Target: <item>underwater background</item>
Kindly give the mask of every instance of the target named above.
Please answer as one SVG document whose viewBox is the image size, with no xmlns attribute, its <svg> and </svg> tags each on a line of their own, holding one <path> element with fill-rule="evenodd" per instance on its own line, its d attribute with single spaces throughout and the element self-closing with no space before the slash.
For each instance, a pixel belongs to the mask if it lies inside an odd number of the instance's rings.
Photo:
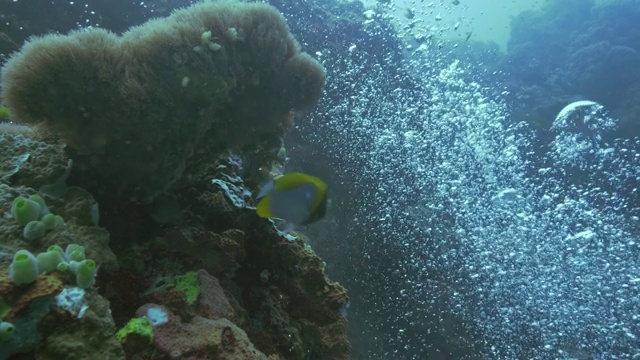
<svg viewBox="0 0 640 360">
<path fill-rule="evenodd" d="M 0 62 L 3 72 L 1 179 L 0 266 L 7 269 L 18 249 L 47 253 L 50 246 L 79 243 L 99 266 L 94 285 L 81 286 L 80 275 L 41 275 L 34 285 L 19 286 L 0 273 L 0 317 L 16 326 L 14 337 L 0 342 L 0 359 L 151 358 L 294 359 L 640 359 L 640 125 L 640 4 L 637 0 L 456 1 L 396 1 L 268 0 L 285 18 L 288 29 L 271 10 L 230 5 L 176 16 L 173 10 L 199 3 L 187 1 L 82 1 L 0 0 Z M 327 183 L 329 196 L 325 218 L 287 237 L 267 220 L 256 218 L 252 196 L 276 165 L 281 144 L 287 149 L 286 170 L 313 174 Z M 67 223 L 36 241 L 26 242 L 11 209 L 16 199 L 38 194 Z M 59 304 L 64 290 L 85 288 L 86 308 Z M 118 46 L 133 55 L 126 71 L 104 49 Z M 254 25 L 253 35 L 236 32 L 236 26 L 179 27 L 207 22 Z M 81 28 L 106 28 L 83 38 L 53 37 Z M 65 42 L 64 60 L 49 66 L 58 50 L 52 44 Z M 135 79 L 133 68 L 142 80 L 113 85 L 108 79 Z M 68 64 L 90 64 L 97 58 L 109 66 L 72 67 Z M 191 39 L 183 53 L 175 51 L 185 39 Z M 233 47 L 222 62 L 214 57 Z M 217 69 L 209 74 L 195 71 L 204 67 Z"/>
</svg>

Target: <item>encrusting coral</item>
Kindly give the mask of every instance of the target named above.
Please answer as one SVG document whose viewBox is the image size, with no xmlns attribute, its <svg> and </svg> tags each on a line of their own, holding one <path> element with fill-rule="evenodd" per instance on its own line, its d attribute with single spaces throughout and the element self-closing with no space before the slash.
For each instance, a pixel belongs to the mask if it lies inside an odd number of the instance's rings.
<svg viewBox="0 0 640 360">
<path fill-rule="evenodd" d="M 209 156 L 231 149 L 254 148 L 260 144 L 277 148 L 294 112 L 314 104 L 320 96 L 325 77 L 323 67 L 308 55 L 300 52 L 299 46 L 290 33 L 283 17 L 273 6 L 224 1 L 202 3 L 174 12 L 170 17 L 153 20 L 127 31 L 120 37 L 104 29 L 92 28 L 75 31 L 67 35 L 49 35 L 33 38 L 7 62 L 2 71 L 2 99 L 11 110 L 15 121 L 38 125 L 44 130 L 60 137 L 70 146 L 75 164 L 74 171 L 81 175 L 84 186 L 93 193 L 100 191 L 113 195 L 134 196 L 139 202 L 148 203 L 179 181 L 189 161 L 196 151 L 206 148 Z"/>
</svg>

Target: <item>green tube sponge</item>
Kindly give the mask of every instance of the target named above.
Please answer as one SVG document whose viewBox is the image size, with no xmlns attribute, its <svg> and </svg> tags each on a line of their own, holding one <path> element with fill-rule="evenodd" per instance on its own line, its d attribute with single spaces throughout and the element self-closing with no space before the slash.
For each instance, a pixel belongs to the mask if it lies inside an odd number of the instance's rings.
<svg viewBox="0 0 640 360">
<path fill-rule="evenodd" d="M 0 322 L 0 342 L 8 341 L 9 340 L 13 337 L 15 330 L 15 329 L 14 325 L 8 322 Z"/>
<path fill-rule="evenodd" d="M 45 225 L 46 230 L 53 230 L 56 226 L 56 217 L 54 214 L 50 213 L 48 213 L 41 218 L 41 220 Z"/>
<path fill-rule="evenodd" d="M 23 230 L 23 237 L 28 240 L 34 241 L 45 236 L 46 230 L 45 224 L 41 221 L 31 221 L 26 224 Z"/>
<path fill-rule="evenodd" d="M 63 249 L 58 245 L 52 245 L 48 247 L 47 251 L 54 251 L 58 252 L 64 257 L 65 254 Z"/>
<path fill-rule="evenodd" d="M 91 287 L 95 282 L 95 278 L 97 271 L 96 262 L 90 259 L 79 261 L 75 267 L 76 281 L 76 285 L 81 288 L 85 289 Z"/>
<path fill-rule="evenodd" d="M 64 225 L 65 222 L 64 221 L 63 217 L 60 215 L 55 215 L 55 226 L 56 228 L 60 226 Z"/>
<path fill-rule="evenodd" d="M 84 247 L 79 245 L 75 243 L 68 244 L 65 250 L 65 258 L 69 261 L 73 260 L 78 261 L 80 261 L 85 259 L 85 251 Z M 73 253 L 76 252 L 75 254 Z"/>
<path fill-rule="evenodd" d="M 25 225 L 31 221 L 39 220 L 40 216 L 41 208 L 39 204 L 35 201 L 27 199 L 23 197 L 17 197 L 14 201 L 12 205 L 11 212 L 13 216 L 19 225 Z"/>
<path fill-rule="evenodd" d="M 14 284 L 19 285 L 31 283 L 36 280 L 39 272 L 38 269 L 38 263 L 36 257 L 30 252 L 26 250 L 19 250 L 14 256 L 13 260 L 9 268 L 9 278 Z"/>
<path fill-rule="evenodd" d="M 63 261 L 57 264 L 56 270 L 62 273 L 67 272 L 69 268 L 69 264 L 67 262 Z"/>
<path fill-rule="evenodd" d="M 37 255 L 37 259 L 39 271 L 42 272 L 49 273 L 57 270 L 58 265 L 63 261 L 62 253 L 55 250 L 48 250 L 47 252 L 41 253 Z"/>
<path fill-rule="evenodd" d="M 85 256 L 84 251 L 80 250 L 74 250 L 68 255 L 67 260 L 67 261 L 71 262 L 72 261 L 79 262 L 85 259 Z"/>
<path fill-rule="evenodd" d="M 0 106 L 0 120 L 7 120 L 11 118 L 11 112 L 9 108 L 5 106 Z"/>
<path fill-rule="evenodd" d="M 44 199 L 39 195 L 38 194 L 34 194 L 30 196 L 29 196 L 28 200 L 34 201 L 40 205 L 40 210 L 39 219 L 43 217 L 45 215 L 50 213 L 50 212 L 46 204 Z"/>
</svg>

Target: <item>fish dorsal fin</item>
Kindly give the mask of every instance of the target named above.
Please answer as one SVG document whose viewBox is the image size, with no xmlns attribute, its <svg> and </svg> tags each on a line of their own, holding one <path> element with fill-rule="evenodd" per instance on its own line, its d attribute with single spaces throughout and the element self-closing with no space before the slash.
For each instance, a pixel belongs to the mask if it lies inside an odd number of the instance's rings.
<svg viewBox="0 0 640 360">
<path fill-rule="evenodd" d="M 313 183 L 316 189 L 322 191 L 326 191 L 326 185 L 323 181 L 316 177 L 309 175 L 301 173 L 295 172 L 291 172 L 293 173 L 288 173 L 281 177 L 275 180 L 274 187 L 275 191 L 285 191 L 294 189 L 305 183 Z"/>
</svg>

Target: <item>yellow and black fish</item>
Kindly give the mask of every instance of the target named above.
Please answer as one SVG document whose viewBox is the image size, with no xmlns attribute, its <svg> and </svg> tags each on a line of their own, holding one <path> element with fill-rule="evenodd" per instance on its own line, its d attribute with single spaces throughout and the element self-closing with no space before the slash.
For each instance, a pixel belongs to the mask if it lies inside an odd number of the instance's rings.
<svg viewBox="0 0 640 360">
<path fill-rule="evenodd" d="M 292 172 L 284 175 L 268 183 L 261 189 L 258 195 L 259 202 L 256 209 L 258 216 L 265 218 L 278 218 L 286 221 L 287 225 L 285 231 L 291 231 L 298 226 L 312 223 L 319 220 L 325 216 L 327 201 L 327 185 L 319 178 L 302 173 Z"/>
</svg>

